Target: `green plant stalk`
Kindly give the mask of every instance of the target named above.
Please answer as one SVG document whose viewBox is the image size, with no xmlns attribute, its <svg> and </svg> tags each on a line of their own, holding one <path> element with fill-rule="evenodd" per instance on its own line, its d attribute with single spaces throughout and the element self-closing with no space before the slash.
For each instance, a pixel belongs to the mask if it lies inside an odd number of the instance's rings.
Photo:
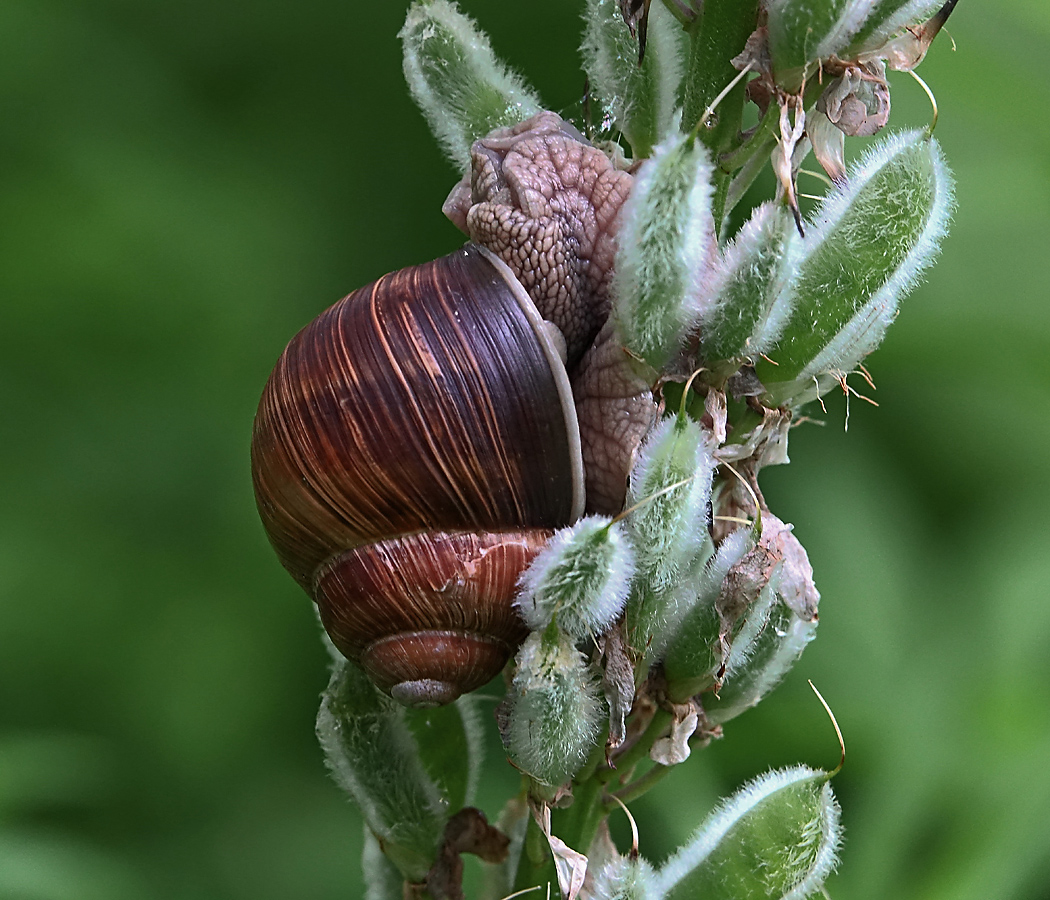
<svg viewBox="0 0 1050 900">
<path fill-rule="evenodd" d="M 672 719 L 672 715 L 668 710 L 658 709 L 644 732 L 640 737 L 631 747 L 615 760 L 616 769 L 604 769 L 598 775 L 606 784 L 618 776 L 628 777 L 636 765 L 647 757 L 652 746 L 655 741 L 669 725 Z"/>
<path fill-rule="evenodd" d="M 720 158 L 715 173 L 727 177 L 726 194 L 724 200 L 723 215 L 729 212 L 737 205 L 746 191 L 768 164 L 771 152 L 776 145 L 779 132 L 779 105 L 771 102 L 764 115 L 747 139 Z"/>
<path fill-rule="evenodd" d="M 607 786 L 617 778 L 628 778 L 635 767 L 648 756 L 653 743 L 661 736 L 671 722 L 671 712 L 658 709 L 643 734 L 616 762 L 616 769 L 588 762 L 583 771 L 583 776 L 573 786 L 574 802 L 566 809 L 552 811 L 552 831 L 572 849 L 585 853 L 596 836 L 602 822 L 618 805 L 608 797 Z M 534 820 L 530 819 L 514 885 L 516 891 L 548 883 L 557 884 L 556 870 L 545 838 Z M 627 786 L 629 799 L 636 799 L 656 784 L 671 767 L 658 766 Z M 604 757 L 604 746 L 598 746 L 594 753 Z M 652 773 L 659 769 L 666 770 L 658 775 Z"/>
<path fill-rule="evenodd" d="M 640 777 L 615 793 L 615 798 L 621 803 L 626 804 L 644 795 L 670 772 L 673 767 L 656 763 L 650 770 Z M 605 811 L 610 812 L 619 805 L 615 800 L 610 800 L 605 803 Z"/>
<path fill-rule="evenodd" d="M 706 0 L 703 12 L 689 28 L 690 45 L 683 101 L 683 129 L 690 129 L 696 125 L 714 100 L 738 74 L 731 62 L 743 49 L 757 22 L 758 0 Z M 716 162 L 724 154 L 731 151 L 739 141 L 745 98 L 746 82 L 742 79 L 720 102 L 708 125 L 699 127 L 699 138 L 708 148 Z M 729 174 L 716 165 L 714 176 L 713 214 L 716 225 L 720 226 L 725 210 L 725 202 L 730 180 Z"/>
<path fill-rule="evenodd" d="M 779 136 L 780 106 L 775 102 L 771 102 L 762 118 L 746 139 L 717 159 L 716 176 L 726 174 L 729 180 L 726 186 L 727 195 L 724 199 L 723 215 L 731 211 L 742 198 L 744 194 L 758 176 L 768 165 L 770 155 L 777 143 Z M 803 106 L 810 111 L 825 86 L 820 81 L 814 79 L 806 84 L 803 96 Z"/>
<path fill-rule="evenodd" d="M 552 831 L 571 848 L 580 852 L 586 851 L 608 813 L 603 804 L 604 785 L 595 775 L 587 780 L 574 785 L 574 802 L 567 810 L 552 810 Z M 548 884 L 557 885 L 557 875 L 552 854 L 546 840 L 535 820 L 530 818 L 523 850 L 516 875 L 514 890 L 519 891 Z M 555 886 L 552 896 L 558 891 Z"/>
<path fill-rule="evenodd" d="M 514 890 L 524 890 L 537 884 L 556 883 L 556 874 L 551 853 L 546 840 L 535 821 L 530 817 L 527 829 L 525 844 L 515 877 Z M 588 803 L 583 795 L 588 793 L 588 786 L 599 784 L 594 775 L 604 760 L 605 752 L 604 745 L 598 744 L 593 750 L 584 766 L 574 779 L 574 806 L 578 803 Z M 553 811 L 552 818 L 558 825 L 552 829 L 560 838 L 563 834 L 561 811 Z M 569 843 L 570 848 L 578 849 L 575 844 Z"/>
<path fill-rule="evenodd" d="M 671 713 L 664 710 L 657 710 L 642 736 L 622 756 L 615 760 L 615 768 L 600 766 L 588 781 L 576 787 L 574 804 L 558 817 L 558 832 L 569 845 L 584 852 L 596 835 L 601 822 L 615 805 L 607 798 L 606 787 L 615 780 L 629 778 L 635 767 L 648 756 L 653 744 L 667 728 L 671 720 Z"/>
<path fill-rule="evenodd" d="M 518 865 L 513 890 L 517 892 L 548 884 L 557 885 L 557 875 L 553 859 L 546 840 L 535 820 L 530 815 L 527 826 L 525 839 Z"/>
<path fill-rule="evenodd" d="M 555 831 L 570 847 L 586 853 L 603 820 L 607 814 L 604 808 L 603 799 L 605 785 L 596 777 L 592 777 L 587 782 L 574 786 L 574 803 L 566 809 L 559 811 L 555 817 L 556 822 Z"/>
</svg>

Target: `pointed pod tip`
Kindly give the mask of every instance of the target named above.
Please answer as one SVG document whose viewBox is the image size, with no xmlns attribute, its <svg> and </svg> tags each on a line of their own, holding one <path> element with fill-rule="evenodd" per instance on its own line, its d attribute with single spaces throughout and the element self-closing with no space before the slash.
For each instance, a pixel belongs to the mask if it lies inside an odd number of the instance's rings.
<svg viewBox="0 0 1050 900">
<path fill-rule="evenodd" d="M 957 5 L 958 0 L 948 0 L 941 8 L 929 21 L 926 26 L 926 30 L 929 32 L 929 38 L 932 39 L 945 24 Z"/>
</svg>

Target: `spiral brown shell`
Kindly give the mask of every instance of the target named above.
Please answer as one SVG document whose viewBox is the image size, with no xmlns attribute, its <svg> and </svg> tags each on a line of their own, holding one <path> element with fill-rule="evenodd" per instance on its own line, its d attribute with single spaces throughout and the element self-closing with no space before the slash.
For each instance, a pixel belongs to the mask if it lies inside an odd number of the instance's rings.
<svg viewBox="0 0 1050 900">
<path fill-rule="evenodd" d="M 364 665 L 377 685 L 408 704 L 444 703 L 497 675 L 526 632 L 512 606 L 517 578 L 554 529 L 578 518 L 583 506 L 579 434 L 567 374 L 534 306 L 503 265 L 484 250 L 470 245 L 441 259 L 390 274 L 346 297 L 304 328 L 283 353 L 266 386 L 256 419 L 252 447 L 253 477 L 260 514 L 281 562 L 318 603 L 323 623 L 340 652 Z"/>
</svg>

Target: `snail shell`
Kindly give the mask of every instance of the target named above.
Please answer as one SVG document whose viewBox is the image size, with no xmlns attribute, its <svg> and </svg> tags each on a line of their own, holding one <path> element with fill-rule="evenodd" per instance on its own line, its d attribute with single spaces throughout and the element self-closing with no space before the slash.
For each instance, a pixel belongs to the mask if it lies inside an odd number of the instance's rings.
<svg viewBox="0 0 1050 900">
<path fill-rule="evenodd" d="M 527 632 L 512 606 L 518 576 L 556 528 L 578 519 L 584 508 L 584 476 L 580 432 L 558 331 L 546 322 L 505 264 L 482 247 L 469 245 L 443 258 L 392 273 L 344 298 L 304 328 L 284 351 L 266 386 L 255 423 L 252 445 L 253 482 L 263 523 L 283 565 L 317 602 L 323 624 L 340 652 L 361 664 L 378 686 L 405 704 L 423 706 L 445 703 L 495 677 Z"/>
</svg>

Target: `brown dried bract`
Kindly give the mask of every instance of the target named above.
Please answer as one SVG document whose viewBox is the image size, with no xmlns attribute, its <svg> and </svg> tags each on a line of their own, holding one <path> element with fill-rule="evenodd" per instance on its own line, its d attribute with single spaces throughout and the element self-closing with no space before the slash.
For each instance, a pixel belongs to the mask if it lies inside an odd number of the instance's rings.
<svg viewBox="0 0 1050 900">
<path fill-rule="evenodd" d="M 606 632 L 598 641 L 604 660 L 602 683 L 602 689 L 610 709 L 608 738 L 606 746 L 606 762 L 611 766 L 610 755 L 623 744 L 626 736 L 626 720 L 634 702 L 635 691 L 634 680 L 634 669 L 628 656 L 622 632 L 621 623 L 617 623 Z"/>
<path fill-rule="evenodd" d="M 461 900 L 464 896 L 462 889 L 463 865 L 461 854 L 470 853 L 489 863 L 499 863 L 506 860 L 509 848 L 509 838 L 501 831 L 488 823 L 484 814 L 478 809 L 467 807 L 454 814 L 446 825 L 443 842 L 436 861 L 428 873 L 425 882 L 425 889 L 428 896 L 442 900 Z"/>
<path fill-rule="evenodd" d="M 648 18 L 651 0 L 619 0 L 620 12 L 633 37 L 637 37 L 639 44 L 639 66 L 643 62 L 645 50 L 647 33 Z"/>
</svg>

